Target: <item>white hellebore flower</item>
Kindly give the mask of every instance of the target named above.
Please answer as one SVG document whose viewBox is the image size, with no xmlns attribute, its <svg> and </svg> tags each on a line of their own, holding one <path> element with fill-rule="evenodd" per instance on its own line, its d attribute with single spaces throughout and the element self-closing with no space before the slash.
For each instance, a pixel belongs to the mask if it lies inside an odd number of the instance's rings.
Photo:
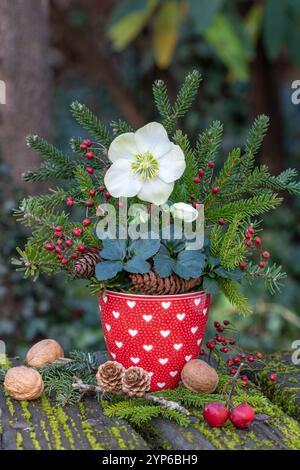
<svg viewBox="0 0 300 470">
<path fill-rule="evenodd" d="M 186 222 L 191 222 L 195 221 L 198 217 L 198 211 L 190 205 L 180 202 L 182 203 L 176 203 L 171 206 L 170 211 L 173 217 L 179 219 L 180 219 Z"/>
<path fill-rule="evenodd" d="M 183 152 L 179 146 L 172 143 L 169 139 L 165 128 L 160 124 L 156 122 L 152 122 L 137 130 L 135 133 L 131 132 L 122 134 L 114 139 L 109 148 L 108 152 L 108 156 L 112 163 L 105 176 L 104 181 L 107 189 L 113 197 L 130 197 L 137 196 L 139 199 L 159 205 L 165 203 L 168 199 L 173 190 L 175 180 L 179 179 L 182 175 L 185 169 L 185 160 Z"/>
</svg>

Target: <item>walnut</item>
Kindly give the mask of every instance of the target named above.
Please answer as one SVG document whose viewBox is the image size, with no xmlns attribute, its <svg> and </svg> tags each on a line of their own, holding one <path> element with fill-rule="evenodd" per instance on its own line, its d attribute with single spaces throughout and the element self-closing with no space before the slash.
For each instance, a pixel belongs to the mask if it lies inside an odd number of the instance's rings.
<svg viewBox="0 0 300 470">
<path fill-rule="evenodd" d="M 26 361 L 29 366 L 34 367 L 39 367 L 53 362 L 59 358 L 64 356 L 64 352 L 58 342 L 52 339 L 45 339 L 35 344 L 28 352 L 26 357 Z"/>
<path fill-rule="evenodd" d="M 185 387 L 193 392 L 212 393 L 215 391 L 219 382 L 219 378 L 216 370 L 209 365 L 205 362 L 199 359 L 195 359 L 186 363 L 182 370 L 181 375 L 181 379 Z"/>
<path fill-rule="evenodd" d="M 5 391 L 13 398 L 16 400 L 33 400 L 38 399 L 41 395 L 44 389 L 44 383 L 42 377 L 40 373 L 34 369 L 24 366 L 17 366 L 9 369 L 5 375 L 4 384 Z"/>
</svg>

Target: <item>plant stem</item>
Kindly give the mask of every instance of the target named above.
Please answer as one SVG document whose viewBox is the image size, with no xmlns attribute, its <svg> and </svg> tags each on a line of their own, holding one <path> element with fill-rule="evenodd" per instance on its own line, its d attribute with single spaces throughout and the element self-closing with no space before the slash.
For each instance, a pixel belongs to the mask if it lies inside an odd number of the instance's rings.
<svg viewBox="0 0 300 470">
<path fill-rule="evenodd" d="M 240 364 L 235 374 L 232 379 L 231 384 L 231 386 L 226 403 L 226 406 L 229 408 L 233 406 L 232 403 L 232 396 L 238 379 L 241 371 L 244 366 L 244 363 L 240 363 Z"/>
</svg>

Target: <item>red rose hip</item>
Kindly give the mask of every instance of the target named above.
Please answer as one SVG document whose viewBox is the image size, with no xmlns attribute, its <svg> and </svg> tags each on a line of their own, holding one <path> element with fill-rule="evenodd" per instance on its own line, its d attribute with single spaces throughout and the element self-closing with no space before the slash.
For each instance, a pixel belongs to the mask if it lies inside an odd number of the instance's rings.
<svg viewBox="0 0 300 470">
<path fill-rule="evenodd" d="M 228 419 L 230 414 L 229 411 L 224 404 L 217 402 L 213 402 L 206 404 L 203 411 L 203 415 L 204 419 L 209 426 L 214 427 L 221 427 L 225 424 Z"/>
</svg>

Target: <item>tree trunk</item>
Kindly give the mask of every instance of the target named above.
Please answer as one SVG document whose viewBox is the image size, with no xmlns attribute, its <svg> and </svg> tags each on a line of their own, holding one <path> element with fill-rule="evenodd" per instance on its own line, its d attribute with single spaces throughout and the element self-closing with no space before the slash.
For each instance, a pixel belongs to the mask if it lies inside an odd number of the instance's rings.
<svg viewBox="0 0 300 470">
<path fill-rule="evenodd" d="M 48 139 L 50 138 L 51 121 L 50 108 L 50 92 L 49 88 L 50 76 L 48 61 L 48 0 L 0 0 L 0 79 L 6 83 L 6 104 L 0 104 L 0 157 L 8 164 L 15 183 L 22 186 L 26 191 L 32 191 L 33 186 L 22 182 L 21 175 L 29 169 L 37 167 L 40 157 L 26 147 L 25 138 L 28 133 L 38 134 Z M 38 185 L 33 187 L 38 189 Z"/>
</svg>

